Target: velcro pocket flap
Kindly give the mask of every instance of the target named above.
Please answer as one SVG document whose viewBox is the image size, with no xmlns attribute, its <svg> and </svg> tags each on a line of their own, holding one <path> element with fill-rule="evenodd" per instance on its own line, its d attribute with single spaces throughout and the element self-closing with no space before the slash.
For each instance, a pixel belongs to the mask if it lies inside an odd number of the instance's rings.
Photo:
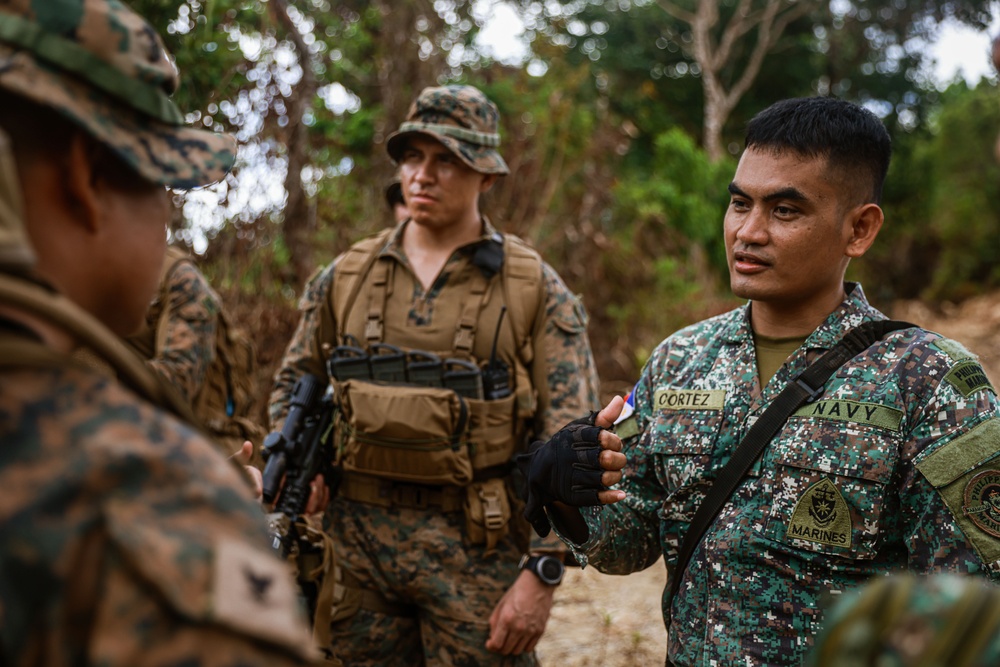
<svg viewBox="0 0 1000 667">
<path fill-rule="evenodd" d="M 427 484 L 463 485 L 472 480 L 472 467 L 466 440 L 469 419 L 467 403 L 449 388 L 391 385 L 352 379 L 335 385 L 342 413 L 343 462 L 345 469 L 389 479 Z"/>
</svg>

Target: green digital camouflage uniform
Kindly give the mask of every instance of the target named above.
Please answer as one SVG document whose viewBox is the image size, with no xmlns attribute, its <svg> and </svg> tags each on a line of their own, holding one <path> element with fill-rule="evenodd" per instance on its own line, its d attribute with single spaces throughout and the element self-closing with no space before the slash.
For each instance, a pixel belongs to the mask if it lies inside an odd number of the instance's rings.
<svg viewBox="0 0 1000 667">
<path fill-rule="evenodd" d="M 216 335 L 221 307 L 219 298 L 203 275 L 191 262 L 181 259 L 174 262 L 146 315 L 144 330 L 129 340 L 148 361 L 149 365 L 182 393 L 189 402 L 194 402 L 200 391 L 216 355 Z M 167 310 L 170 316 L 162 333 L 157 330 L 164 310 L 163 295 L 168 295 Z M 148 343 L 152 339 L 154 350 L 145 350 L 143 346 Z M 168 263 L 171 252 L 181 251 L 168 250 Z"/>
<path fill-rule="evenodd" d="M 350 665 L 413 665 L 422 652 L 427 665 L 527 665 L 536 662 L 532 654 L 506 658 L 489 652 L 483 647 L 489 632 L 488 620 L 492 610 L 518 574 L 517 566 L 521 552 L 513 533 L 507 536 L 492 554 L 485 554 L 485 547 L 463 544 L 464 518 L 462 512 L 443 512 L 434 509 L 386 508 L 335 497 L 326 511 L 327 532 L 335 539 L 338 564 L 356 577 L 363 586 L 377 591 L 387 600 L 413 611 L 392 617 L 362 608 L 353 618 L 334 625 L 333 635 L 336 654 Z M 548 437 L 565 423 L 597 405 L 597 377 L 585 329 L 586 319 L 579 302 L 549 265 L 543 264 L 546 297 L 544 336 L 550 403 L 542 418 L 544 429 L 537 437 Z M 271 401 L 272 428 L 282 419 L 296 379 L 306 373 L 326 377 L 321 345 L 334 342 L 336 331 L 323 328 L 322 321 L 334 322 L 329 309 L 335 262 L 320 272 L 307 286 L 300 304 L 301 320 L 278 373 Z M 462 299 L 465 282 L 456 279 L 466 275 L 470 255 L 467 248 L 456 250 L 427 294 L 414 278 L 413 306 L 405 326 L 454 330 L 455 323 L 435 321 L 434 303 L 443 299 Z M 410 270 L 400 242 L 401 224 L 380 254 L 393 257 L 399 269 Z M 536 538 L 532 548 L 553 551 L 553 543 Z M 489 240 L 495 231 L 486 223 L 483 240 Z"/>
<path fill-rule="evenodd" d="M 865 587 L 847 593 L 827 615 L 827 622 L 805 664 L 809 667 L 992 667 L 1000 664 L 1000 588 L 979 579 L 947 574 L 924 576 L 898 575 L 876 579 Z"/>
<path fill-rule="evenodd" d="M 95 318 L 33 278 L 33 254 L 23 230 L 21 192 L 6 141 L 0 136 L 0 302 L 11 315 L 0 322 L 0 522 L 0 664 L 19 667 L 170 665 L 304 665 L 313 651 L 288 568 L 268 548 L 262 514 L 239 470 L 202 437 L 170 413 L 185 414 L 184 406 Z M 232 138 L 183 128 L 180 114 L 169 98 L 178 76 L 154 29 L 115 0 L 0 1 L 0 87 L 63 114 L 153 182 L 179 187 L 208 184 L 221 178 L 234 161 L 235 146 Z M 121 376 L 121 380 L 50 347 L 16 318 L 25 311 L 72 335 Z M 45 220 L 31 220 L 38 233 L 47 233 Z"/>
<path fill-rule="evenodd" d="M 696 548 L 674 601 L 664 592 L 663 611 L 669 622 L 669 658 L 677 665 L 799 665 L 820 625 L 825 596 L 858 586 L 871 577 L 899 569 L 1000 576 L 1000 513 L 986 502 L 990 491 L 1000 487 L 1000 425 L 995 394 L 976 360 L 957 343 L 917 328 L 896 332 L 843 366 L 826 384 L 825 394 L 790 417 Z M 624 438 L 627 464 L 621 488 L 628 494 L 620 504 L 584 510 L 590 532 L 587 543 L 575 546 L 579 558 L 606 572 L 624 574 L 648 567 L 662 554 L 670 566 L 704 492 L 750 426 L 790 380 L 858 323 L 885 317 L 867 303 L 860 286 L 848 284 L 849 296 L 760 391 L 748 306 L 686 328 L 666 339 L 653 353 L 635 388 L 635 436 Z M 627 435 L 629 419 L 619 426 Z"/>
</svg>

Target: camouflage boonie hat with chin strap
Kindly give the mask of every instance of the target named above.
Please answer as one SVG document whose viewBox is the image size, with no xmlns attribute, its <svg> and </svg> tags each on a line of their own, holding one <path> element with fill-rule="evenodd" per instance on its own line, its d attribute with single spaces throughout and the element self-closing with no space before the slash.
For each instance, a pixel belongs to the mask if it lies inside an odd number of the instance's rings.
<svg viewBox="0 0 1000 667">
<path fill-rule="evenodd" d="M 509 168 L 497 150 L 501 141 L 498 129 L 499 113 L 496 106 L 480 91 L 473 86 L 451 85 L 447 86 L 425 88 L 410 107 L 407 117 L 396 132 L 390 135 L 387 141 L 387 150 L 391 158 L 398 163 L 406 146 L 406 138 L 417 133 L 427 135 L 443 144 L 473 170 L 486 174 L 509 174 Z"/>
<path fill-rule="evenodd" d="M 186 127 L 182 114 L 169 97 L 178 86 L 178 73 L 157 32 L 143 18 L 117 0 L 0 0 L 0 87 L 63 114 L 97 140 L 113 149 L 122 160 L 151 182 L 185 190 L 219 181 L 231 168 L 235 158 L 236 141 L 230 136 Z"/>
</svg>

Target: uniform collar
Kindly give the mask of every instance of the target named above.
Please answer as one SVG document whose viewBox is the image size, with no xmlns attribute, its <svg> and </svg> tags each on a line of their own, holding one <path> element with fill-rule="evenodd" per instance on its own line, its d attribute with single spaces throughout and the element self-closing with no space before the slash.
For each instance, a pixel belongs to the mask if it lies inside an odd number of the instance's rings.
<svg viewBox="0 0 1000 667">
<path fill-rule="evenodd" d="M 807 349 L 830 349 L 842 338 L 845 333 L 864 321 L 885 319 L 884 315 L 869 304 L 860 283 L 844 282 L 846 297 L 836 310 L 832 312 L 822 324 L 808 336 L 803 346 Z M 753 338 L 750 322 L 750 302 L 732 312 L 733 316 L 724 323 L 719 333 L 726 342 L 735 344 L 746 342 L 752 344 Z"/>
<path fill-rule="evenodd" d="M 409 218 L 397 224 L 379 251 L 379 257 L 392 257 L 402 262 L 407 262 L 402 246 L 402 236 L 406 225 L 410 223 L 410 219 Z M 456 252 L 462 252 L 484 242 L 490 241 L 502 243 L 504 239 L 486 216 L 482 216 L 483 230 L 479 239 L 459 248 Z"/>
</svg>

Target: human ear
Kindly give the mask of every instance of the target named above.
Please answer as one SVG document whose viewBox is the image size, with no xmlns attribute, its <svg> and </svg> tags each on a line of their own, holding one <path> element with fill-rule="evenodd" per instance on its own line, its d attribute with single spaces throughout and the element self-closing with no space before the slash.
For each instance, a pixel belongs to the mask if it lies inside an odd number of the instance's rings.
<svg viewBox="0 0 1000 667">
<path fill-rule="evenodd" d="M 94 176 L 94 171 L 91 146 L 85 136 L 78 132 L 72 136 L 63 163 L 62 181 L 68 202 L 74 213 L 74 217 L 88 232 L 94 232 L 100 227 L 102 212 L 102 200 L 99 191 L 102 185 Z"/>
<path fill-rule="evenodd" d="M 498 180 L 499 176 L 496 174 L 485 174 L 482 182 L 480 186 L 480 192 L 483 193 L 487 192 L 494 184 Z"/>
<path fill-rule="evenodd" d="M 872 245 L 880 230 L 884 220 L 883 210 L 876 204 L 868 203 L 855 208 L 849 215 L 850 234 L 844 254 L 852 258 L 858 258 L 864 255 Z"/>
</svg>

